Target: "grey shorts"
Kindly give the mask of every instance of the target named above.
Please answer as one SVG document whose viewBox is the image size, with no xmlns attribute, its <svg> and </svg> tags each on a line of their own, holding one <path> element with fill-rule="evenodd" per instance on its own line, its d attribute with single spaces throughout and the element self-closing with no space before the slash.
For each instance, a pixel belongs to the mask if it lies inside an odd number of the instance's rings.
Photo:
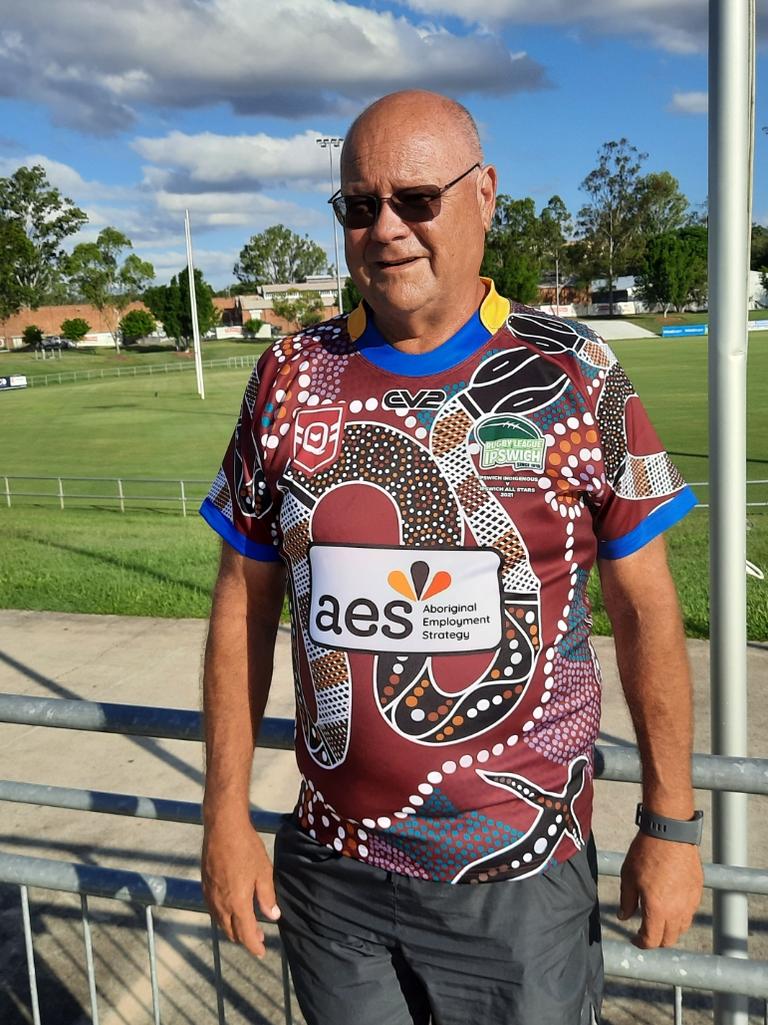
<svg viewBox="0 0 768 1025">
<path fill-rule="evenodd" d="M 281 913 L 280 928 L 300 1006 L 308 1025 L 483 1025 L 588 1025 L 599 1020 L 603 976 L 594 846 L 591 837 L 588 847 L 566 862 L 534 877 L 477 885 L 430 882 L 388 872 L 341 855 L 309 838 L 290 819 L 278 832 L 275 844 L 275 881 Z"/>
</svg>

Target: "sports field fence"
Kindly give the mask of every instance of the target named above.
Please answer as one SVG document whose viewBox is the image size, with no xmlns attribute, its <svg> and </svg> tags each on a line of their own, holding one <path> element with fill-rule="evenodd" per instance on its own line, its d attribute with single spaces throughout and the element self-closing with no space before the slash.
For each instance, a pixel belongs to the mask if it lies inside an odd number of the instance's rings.
<svg viewBox="0 0 768 1025">
<path fill-rule="evenodd" d="M 212 480 L 196 478 L 171 478 L 46 475 L 0 474 L 0 507 L 12 508 L 17 505 L 56 505 L 62 510 L 69 508 L 85 508 L 127 511 L 131 509 L 148 509 L 169 508 L 187 517 L 190 508 L 194 512 L 207 494 Z M 768 508 L 768 479 L 747 480 L 748 492 L 747 508 Z M 709 482 L 699 481 L 690 483 L 700 499 L 695 508 L 705 509 L 709 507 Z"/>
</svg>

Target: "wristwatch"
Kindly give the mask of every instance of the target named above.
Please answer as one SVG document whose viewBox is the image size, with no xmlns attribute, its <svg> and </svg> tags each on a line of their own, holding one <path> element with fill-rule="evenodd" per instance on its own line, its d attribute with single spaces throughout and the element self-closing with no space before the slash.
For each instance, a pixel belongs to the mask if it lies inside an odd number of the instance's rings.
<svg viewBox="0 0 768 1025">
<path fill-rule="evenodd" d="M 664 840 L 700 845 L 702 837 L 703 811 L 699 810 L 695 811 L 693 817 L 689 820 L 670 818 L 652 813 L 645 809 L 642 803 L 638 803 L 636 813 L 635 822 L 641 833 Z"/>
</svg>

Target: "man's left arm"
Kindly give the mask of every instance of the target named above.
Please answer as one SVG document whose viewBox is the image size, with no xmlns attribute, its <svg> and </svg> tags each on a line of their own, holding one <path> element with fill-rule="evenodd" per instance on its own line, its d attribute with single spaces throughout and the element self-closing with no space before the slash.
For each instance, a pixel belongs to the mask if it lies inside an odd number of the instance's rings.
<svg viewBox="0 0 768 1025">
<path fill-rule="evenodd" d="M 642 766 L 642 798 L 644 807 L 653 814 L 678 819 L 690 819 L 694 812 L 691 767 L 693 735 L 692 687 L 684 633 L 675 586 L 668 568 L 663 537 L 658 536 L 639 550 L 623 558 L 598 560 L 605 607 L 613 627 L 619 674 L 637 736 Z M 630 847 L 622 869 L 619 918 L 628 919 L 639 905 L 643 918 L 634 943 L 642 948 L 671 947 L 690 926 L 701 897 L 703 875 L 697 846 L 661 839 L 638 832 Z"/>
</svg>

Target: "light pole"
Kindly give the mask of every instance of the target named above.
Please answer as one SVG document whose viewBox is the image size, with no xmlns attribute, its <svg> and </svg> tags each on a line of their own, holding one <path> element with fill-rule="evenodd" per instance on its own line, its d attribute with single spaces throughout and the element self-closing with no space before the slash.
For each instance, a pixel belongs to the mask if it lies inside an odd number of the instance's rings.
<svg viewBox="0 0 768 1025">
<path fill-rule="evenodd" d="M 327 149 L 329 156 L 331 195 L 335 192 L 333 169 L 333 161 L 332 154 L 333 148 L 339 148 L 344 140 L 340 137 L 322 137 L 316 139 L 316 143 L 323 149 Z M 339 260 L 339 254 L 337 232 L 337 221 L 335 215 L 332 210 L 333 233 L 335 257 L 335 264 L 337 284 L 337 292 L 339 313 L 343 313 L 342 302 L 342 293 Z"/>
</svg>

